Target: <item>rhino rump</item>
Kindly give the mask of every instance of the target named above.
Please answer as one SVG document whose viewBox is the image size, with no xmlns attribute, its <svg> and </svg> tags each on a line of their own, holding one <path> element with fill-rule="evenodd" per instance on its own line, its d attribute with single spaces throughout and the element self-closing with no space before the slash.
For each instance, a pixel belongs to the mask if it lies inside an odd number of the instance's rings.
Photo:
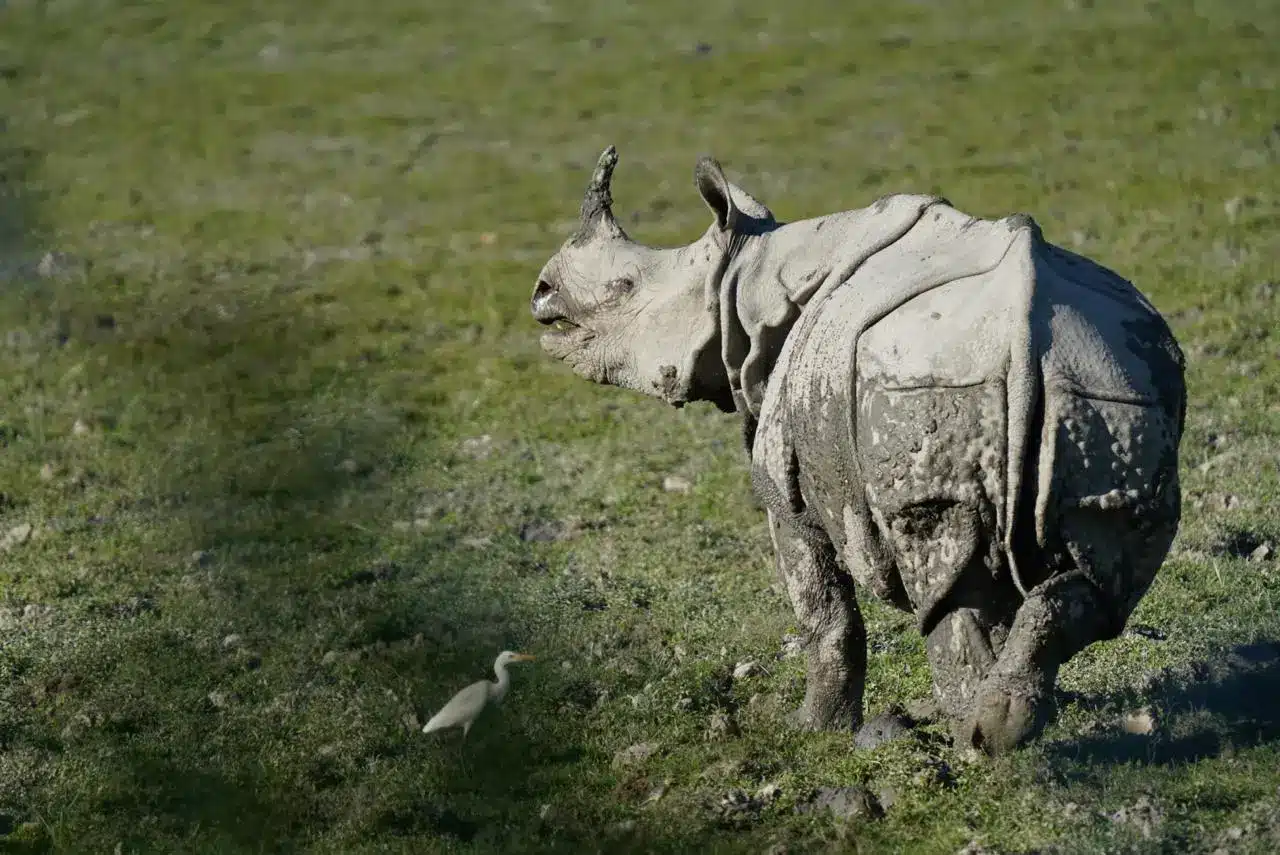
<svg viewBox="0 0 1280 855">
<path fill-rule="evenodd" d="M 770 386 L 753 452 L 756 483 L 801 524 L 822 527 L 837 546 L 854 578 L 877 595 L 915 614 L 925 634 L 964 591 L 1007 589 L 1012 595 L 1074 565 L 1084 570 L 1112 604 L 1116 633 L 1148 587 L 1168 548 L 1178 519 L 1176 451 L 1184 406 L 1180 355 L 1160 317 L 1130 284 L 1106 270 L 1048 245 L 1030 218 L 978 221 L 942 204 L 932 207 L 903 238 L 868 261 L 822 306 L 778 365 L 781 381 Z"/>
</svg>

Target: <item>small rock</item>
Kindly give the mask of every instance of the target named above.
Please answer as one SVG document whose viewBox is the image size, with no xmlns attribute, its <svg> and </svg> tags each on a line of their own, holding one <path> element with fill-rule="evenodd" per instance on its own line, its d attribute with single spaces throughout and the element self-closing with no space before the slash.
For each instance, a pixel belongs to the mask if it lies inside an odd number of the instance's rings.
<svg viewBox="0 0 1280 855">
<path fill-rule="evenodd" d="M 56 468 L 50 463 L 44 463 L 39 472 L 39 477 L 41 481 L 46 482 L 52 481 L 56 476 Z"/>
<path fill-rule="evenodd" d="M 646 805 L 659 801 L 665 793 L 669 782 L 664 781 L 660 783 L 649 792 L 643 802 Z"/>
<path fill-rule="evenodd" d="M 891 711 L 877 715 L 864 723 L 855 736 L 853 745 L 860 750 L 871 750 L 888 742 L 911 736 L 914 722 L 904 716 Z"/>
<path fill-rule="evenodd" d="M 1122 721 L 1122 728 L 1127 734 L 1142 735 L 1150 735 L 1156 728 L 1155 720 L 1150 708 L 1144 708 L 1135 712 L 1127 714 Z"/>
<path fill-rule="evenodd" d="M 321 664 L 327 666 L 334 664 L 339 660 L 340 655 L 337 651 L 331 650 L 324 654 L 321 660 Z"/>
<path fill-rule="evenodd" d="M 422 726 L 416 713 L 412 711 L 402 716 L 402 723 L 406 730 L 411 733 L 417 733 Z"/>
<path fill-rule="evenodd" d="M 74 423 L 72 429 L 73 435 L 81 437 L 89 435 L 92 432 L 90 426 L 84 421 L 78 418 Z"/>
<path fill-rule="evenodd" d="M 685 494 L 690 492 L 692 485 L 690 481 L 682 476 L 674 475 L 669 475 L 664 477 L 662 486 L 664 491 L 668 492 Z"/>
<path fill-rule="evenodd" d="M 192 566 L 203 568 L 209 566 L 212 562 L 212 555 L 206 551 L 202 550 L 197 550 L 192 553 L 189 560 Z"/>
<path fill-rule="evenodd" d="M 491 538 L 485 536 L 480 537 L 466 537 L 461 540 L 461 544 L 465 547 L 478 550 L 487 548 L 492 542 Z"/>
<path fill-rule="evenodd" d="M 1264 543 L 1260 545 L 1249 554 L 1249 560 L 1253 562 L 1260 562 L 1270 560 L 1275 554 L 1275 550 L 1270 543 Z"/>
<path fill-rule="evenodd" d="M 346 458 L 339 463 L 337 467 L 338 470 L 346 474 L 357 474 L 360 470 L 360 465 L 352 458 Z"/>
<path fill-rule="evenodd" d="M 733 671 L 733 679 L 738 680 L 748 678 L 758 673 L 760 669 L 758 665 L 752 661 L 746 661 L 736 664 Z"/>
<path fill-rule="evenodd" d="M 631 767 L 641 763 L 659 750 L 661 744 L 654 742 L 641 742 L 619 751 L 613 756 L 612 765 L 615 770 Z"/>
<path fill-rule="evenodd" d="M 877 818 L 883 816 L 883 809 L 875 796 L 861 786 L 850 786 L 846 787 L 820 787 L 806 800 L 795 807 L 798 813 L 814 813 L 822 811 L 829 811 L 838 818 L 864 817 Z"/>
<path fill-rule="evenodd" d="M 562 521 L 546 520 L 534 520 L 522 524 L 519 530 L 519 538 L 525 542 L 556 542 L 570 539 L 578 533 L 576 527 Z"/>
<path fill-rule="evenodd" d="M 397 520 L 392 522 L 392 530 L 398 532 L 403 533 L 411 531 L 415 523 L 407 520 Z"/>
<path fill-rule="evenodd" d="M 231 649 L 240 647 L 243 642 L 243 638 L 238 632 L 226 635 L 222 641 L 222 646 L 226 649 Z"/>
<path fill-rule="evenodd" d="M 541 805 L 539 812 L 539 819 L 546 822 L 552 814 L 553 809 L 551 804 L 549 803 Z"/>
<path fill-rule="evenodd" d="M 223 709 L 229 704 L 229 696 L 224 692 L 216 690 L 208 693 L 207 698 L 213 707 L 217 709 Z"/>
</svg>

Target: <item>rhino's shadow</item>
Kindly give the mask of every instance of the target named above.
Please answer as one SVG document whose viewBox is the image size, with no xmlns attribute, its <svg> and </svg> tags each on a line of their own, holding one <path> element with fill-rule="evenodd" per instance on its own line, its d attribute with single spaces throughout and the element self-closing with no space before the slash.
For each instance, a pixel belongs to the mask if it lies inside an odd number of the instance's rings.
<svg viewBox="0 0 1280 855">
<path fill-rule="evenodd" d="M 1054 742 L 1045 747 L 1050 763 L 1065 770 L 1082 765 L 1137 763 L 1160 765 L 1183 763 L 1280 740 L 1280 641 L 1263 641 L 1230 648 L 1207 660 L 1167 669 L 1141 690 L 1115 696 L 1092 696 L 1076 699 L 1086 709 L 1136 708 L 1147 707 L 1155 713 L 1156 727 L 1151 734 L 1128 733 L 1115 724 L 1105 732 Z"/>
</svg>

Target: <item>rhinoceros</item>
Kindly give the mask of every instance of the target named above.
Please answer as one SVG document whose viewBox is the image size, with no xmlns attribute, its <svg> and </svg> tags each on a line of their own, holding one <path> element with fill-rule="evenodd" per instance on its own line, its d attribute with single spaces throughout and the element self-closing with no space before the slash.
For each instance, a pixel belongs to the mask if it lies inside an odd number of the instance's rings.
<svg viewBox="0 0 1280 855">
<path fill-rule="evenodd" d="M 1169 551 L 1180 518 L 1179 447 L 1185 416 L 1184 359 L 1170 328 L 1149 300 L 1117 273 L 1048 242 L 1034 219 L 1021 213 L 994 220 L 968 216 L 937 195 L 889 194 L 868 207 L 787 223 L 727 178 L 714 158 L 697 160 L 694 183 L 714 219 L 702 237 L 688 246 L 659 250 L 631 240 L 613 213 L 610 185 L 618 154 L 611 145 L 598 160 L 580 209 L 580 226 L 540 271 L 530 304 L 533 317 L 549 326 L 541 347 L 588 380 L 643 392 L 677 406 L 701 400 L 742 416 L 754 490 L 766 509 L 779 577 L 807 643 L 806 699 L 791 721 L 806 728 L 857 728 L 862 720 L 867 636 L 856 598 L 860 588 L 914 616 L 930 662 L 934 697 L 959 743 L 997 755 L 1040 736 L 1051 717 L 1059 667 L 1089 644 L 1119 635 Z"/>
</svg>

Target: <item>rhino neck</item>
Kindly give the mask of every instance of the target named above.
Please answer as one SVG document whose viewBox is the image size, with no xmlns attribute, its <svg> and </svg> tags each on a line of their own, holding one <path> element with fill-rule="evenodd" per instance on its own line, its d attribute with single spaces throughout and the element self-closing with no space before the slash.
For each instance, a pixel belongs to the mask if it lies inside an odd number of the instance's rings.
<svg viewBox="0 0 1280 855">
<path fill-rule="evenodd" d="M 897 240 L 913 226 L 927 207 L 940 201 L 939 197 L 901 194 L 884 198 L 870 207 L 786 224 L 764 234 L 746 236 L 727 262 L 720 284 L 721 353 L 736 408 L 748 419 L 748 436 L 760 414 L 766 389 L 789 337 L 811 303 L 816 307 L 833 288 L 848 280 L 867 258 Z"/>
</svg>

